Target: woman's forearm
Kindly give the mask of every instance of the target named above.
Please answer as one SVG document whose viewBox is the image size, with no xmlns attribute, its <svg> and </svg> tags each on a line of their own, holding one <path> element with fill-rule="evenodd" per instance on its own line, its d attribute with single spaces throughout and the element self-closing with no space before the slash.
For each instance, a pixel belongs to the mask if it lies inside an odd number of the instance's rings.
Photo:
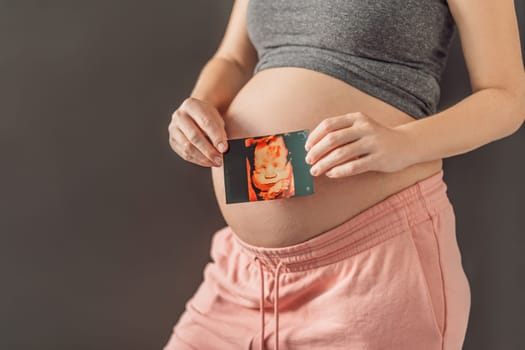
<svg viewBox="0 0 525 350">
<path fill-rule="evenodd" d="M 476 92 L 449 108 L 434 115 L 394 127 L 405 132 L 413 141 L 414 149 L 412 162 L 413 164 L 452 156 L 468 152 L 496 140 L 509 136 L 519 129 L 525 118 L 525 93 L 515 91 L 511 93 L 504 89 L 488 88 Z"/>
<path fill-rule="evenodd" d="M 190 96 L 200 99 L 209 103 L 216 107 L 221 114 L 225 112 L 233 99 L 241 88 L 252 76 L 252 72 L 248 70 L 234 61 L 222 57 L 214 56 L 208 61 L 202 69 Z"/>
</svg>

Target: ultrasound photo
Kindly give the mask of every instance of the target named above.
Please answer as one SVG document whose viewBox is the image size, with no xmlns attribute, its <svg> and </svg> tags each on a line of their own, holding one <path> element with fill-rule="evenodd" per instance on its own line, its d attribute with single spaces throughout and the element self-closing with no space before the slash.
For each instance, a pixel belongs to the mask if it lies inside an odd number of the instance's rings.
<svg viewBox="0 0 525 350">
<path fill-rule="evenodd" d="M 224 166 L 224 179 L 226 198 L 226 203 L 232 203 L 282 199 L 313 194 L 314 193 L 312 176 L 310 172 L 311 165 L 305 162 L 306 151 L 304 145 L 310 130 L 300 130 L 282 133 L 227 140 L 230 148 L 223 154 Z"/>
</svg>

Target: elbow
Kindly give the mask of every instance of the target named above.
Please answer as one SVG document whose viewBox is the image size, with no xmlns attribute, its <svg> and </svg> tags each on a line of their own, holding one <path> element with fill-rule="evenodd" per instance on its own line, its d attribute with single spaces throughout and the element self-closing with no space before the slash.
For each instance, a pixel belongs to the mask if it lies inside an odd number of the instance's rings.
<svg viewBox="0 0 525 350">
<path fill-rule="evenodd" d="M 523 71 L 521 82 L 519 90 L 520 91 L 518 99 L 518 104 L 520 107 L 519 109 L 521 117 L 518 129 L 525 121 L 525 71 Z"/>
<path fill-rule="evenodd" d="M 522 85 L 520 94 L 519 95 L 518 102 L 519 109 L 518 107 L 519 113 L 518 124 L 516 128 L 517 132 L 522 126 L 525 122 L 525 74 L 524 72 L 524 77 Z"/>
<path fill-rule="evenodd" d="M 523 73 L 523 78 L 518 85 L 513 87 L 512 92 L 513 97 L 514 95 L 516 109 L 514 109 L 515 117 L 516 122 L 511 132 L 512 135 L 519 130 L 525 122 L 525 70 Z"/>
</svg>

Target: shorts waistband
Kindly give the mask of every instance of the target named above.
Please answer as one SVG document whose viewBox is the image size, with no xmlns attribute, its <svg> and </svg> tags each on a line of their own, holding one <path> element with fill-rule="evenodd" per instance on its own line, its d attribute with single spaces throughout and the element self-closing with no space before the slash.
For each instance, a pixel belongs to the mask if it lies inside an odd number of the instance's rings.
<svg viewBox="0 0 525 350">
<path fill-rule="evenodd" d="M 268 268 L 274 270 L 280 262 L 282 271 L 299 271 L 311 269 L 340 261 L 410 229 L 410 227 L 430 218 L 445 207 L 451 205 L 447 193 L 447 186 L 443 179 L 443 170 L 441 169 L 438 173 L 431 175 L 369 207 L 343 223 L 308 240 L 291 246 L 272 248 L 251 245 L 234 235 L 234 239 L 245 253 L 257 258 Z"/>
</svg>

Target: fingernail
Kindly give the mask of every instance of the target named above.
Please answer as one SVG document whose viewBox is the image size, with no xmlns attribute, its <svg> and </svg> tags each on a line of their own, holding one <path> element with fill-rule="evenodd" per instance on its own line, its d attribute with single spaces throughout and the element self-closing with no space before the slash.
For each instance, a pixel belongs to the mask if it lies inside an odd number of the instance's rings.
<svg viewBox="0 0 525 350">
<path fill-rule="evenodd" d="M 310 172 L 312 175 L 316 175 L 317 173 L 317 168 L 312 168 L 311 167 Z"/>
<path fill-rule="evenodd" d="M 218 145 L 218 149 L 221 153 L 225 151 L 226 150 L 226 146 L 225 142 L 223 142 L 221 141 Z"/>
<path fill-rule="evenodd" d="M 306 156 L 305 160 L 309 165 L 311 161 L 311 157 L 310 156 Z"/>
<path fill-rule="evenodd" d="M 305 150 L 308 151 L 309 151 L 309 145 L 305 144 Z"/>
<path fill-rule="evenodd" d="M 214 157 L 214 161 L 216 165 L 220 166 L 221 164 L 221 158 L 217 156 L 218 157 Z"/>
</svg>

